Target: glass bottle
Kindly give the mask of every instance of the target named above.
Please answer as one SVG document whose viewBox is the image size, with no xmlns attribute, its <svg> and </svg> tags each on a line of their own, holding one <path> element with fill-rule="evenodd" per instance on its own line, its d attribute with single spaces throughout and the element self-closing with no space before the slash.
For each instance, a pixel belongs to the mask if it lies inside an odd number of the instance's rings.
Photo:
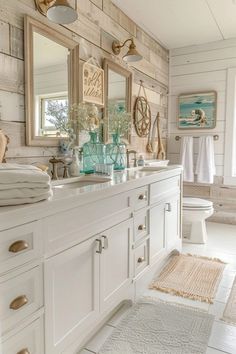
<svg viewBox="0 0 236 354">
<path fill-rule="evenodd" d="M 98 140 L 98 136 L 97 132 L 89 132 L 90 137 L 89 141 L 83 144 L 83 172 L 87 174 L 94 173 L 95 171 L 95 165 L 99 163 L 102 164 L 105 162 L 105 145 Z"/>
<path fill-rule="evenodd" d="M 106 147 L 106 163 L 113 163 L 114 165 L 114 170 L 124 170 L 126 167 L 126 147 L 125 143 L 121 142 L 119 133 L 115 133 L 113 134 L 112 135 L 112 143 L 107 144 Z"/>
</svg>

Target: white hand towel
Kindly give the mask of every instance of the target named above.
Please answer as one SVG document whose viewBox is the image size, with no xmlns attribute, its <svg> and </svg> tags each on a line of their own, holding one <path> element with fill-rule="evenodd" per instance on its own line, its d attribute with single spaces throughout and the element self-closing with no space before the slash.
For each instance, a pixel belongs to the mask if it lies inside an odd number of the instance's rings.
<svg viewBox="0 0 236 354">
<path fill-rule="evenodd" d="M 27 182 L 34 183 L 46 183 L 48 184 L 50 180 L 50 176 L 46 173 L 34 166 L 28 165 L 21 165 L 15 164 L 1 163 L 0 166 L 0 183 L 3 184 L 19 183 L 23 182 L 23 183 Z"/>
<path fill-rule="evenodd" d="M 212 184 L 214 181 L 214 176 L 216 172 L 215 166 L 214 151 L 214 143 L 213 136 L 203 136 L 199 138 L 199 149 L 197 162 L 196 166 L 197 182 L 200 183 L 207 183 Z"/>
<path fill-rule="evenodd" d="M 185 136 L 181 138 L 180 157 L 180 164 L 183 165 L 183 177 L 184 181 L 189 182 L 194 182 L 193 162 L 193 137 L 189 136 Z"/>
<path fill-rule="evenodd" d="M 34 197 L 18 198 L 6 199 L 0 200 L 0 206 L 12 206 L 26 204 L 36 203 L 40 201 L 45 200 L 51 197 L 52 196 L 52 192 L 50 191 L 43 195 Z"/>
</svg>

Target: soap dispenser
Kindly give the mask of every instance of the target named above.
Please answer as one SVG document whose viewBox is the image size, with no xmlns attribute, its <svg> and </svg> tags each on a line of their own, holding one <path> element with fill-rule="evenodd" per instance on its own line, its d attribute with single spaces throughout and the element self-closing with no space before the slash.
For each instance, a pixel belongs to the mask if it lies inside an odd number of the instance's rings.
<svg viewBox="0 0 236 354">
<path fill-rule="evenodd" d="M 70 174 L 72 177 L 76 177 L 80 175 L 80 163 L 78 157 L 78 148 L 74 147 L 76 148 L 73 148 L 72 163 L 70 165 Z"/>
<path fill-rule="evenodd" d="M 144 166 L 145 165 L 145 161 L 143 155 L 139 155 L 139 157 L 137 163 L 138 166 Z"/>
</svg>

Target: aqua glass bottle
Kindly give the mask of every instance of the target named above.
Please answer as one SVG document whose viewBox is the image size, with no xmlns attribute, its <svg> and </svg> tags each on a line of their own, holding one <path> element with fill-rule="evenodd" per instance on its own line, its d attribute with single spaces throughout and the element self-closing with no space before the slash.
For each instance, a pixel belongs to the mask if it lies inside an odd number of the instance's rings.
<svg viewBox="0 0 236 354">
<path fill-rule="evenodd" d="M 113 134 L 112 135 L 112 143 L 107 144 L 106 147 L 106 163 L 113 163 L 114 165 L 114 170 L 124 170 L 126 167 L 126 147 L 125 143 L 121 142 L 119 133 L 115 133 Z"/>
<path fill-rule="evenodd" d="M 84 144 L 83 145 L 83 172 L 87 174 L 94 173 L 95 171 L 95 165 L 105 163 L 105 145 L 98 140 L 98 136 L 97 132 L 89 132 L 90 138 L 90 140 Z"/>
</svg>

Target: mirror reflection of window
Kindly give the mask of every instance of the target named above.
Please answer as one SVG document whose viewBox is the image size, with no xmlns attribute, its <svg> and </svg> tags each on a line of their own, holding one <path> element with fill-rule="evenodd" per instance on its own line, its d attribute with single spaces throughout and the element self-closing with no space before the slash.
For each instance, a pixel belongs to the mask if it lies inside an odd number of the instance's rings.
<svg viewBox="0 0 236 354">
<path fill-rule="evenodd" d="M 112 105 L 116 106 L 118 111 L 123 112 L 127 110 L 126 91 L 126 77 L 123 76 L 111 70 L 109 70 L 108 75 L 108 106 Z"/>
<path fill-rule="evenodd" d="M 34 90 L 35 124 L 35 136 L 60 137 L 64 137 L 65 133 L 63 129 L 68 121 L 68 56 L 69 52 L 67 48 L 38 33 L 34 32 L 33 37 L 33 64 L 34 86 Z"/>
</svg>

